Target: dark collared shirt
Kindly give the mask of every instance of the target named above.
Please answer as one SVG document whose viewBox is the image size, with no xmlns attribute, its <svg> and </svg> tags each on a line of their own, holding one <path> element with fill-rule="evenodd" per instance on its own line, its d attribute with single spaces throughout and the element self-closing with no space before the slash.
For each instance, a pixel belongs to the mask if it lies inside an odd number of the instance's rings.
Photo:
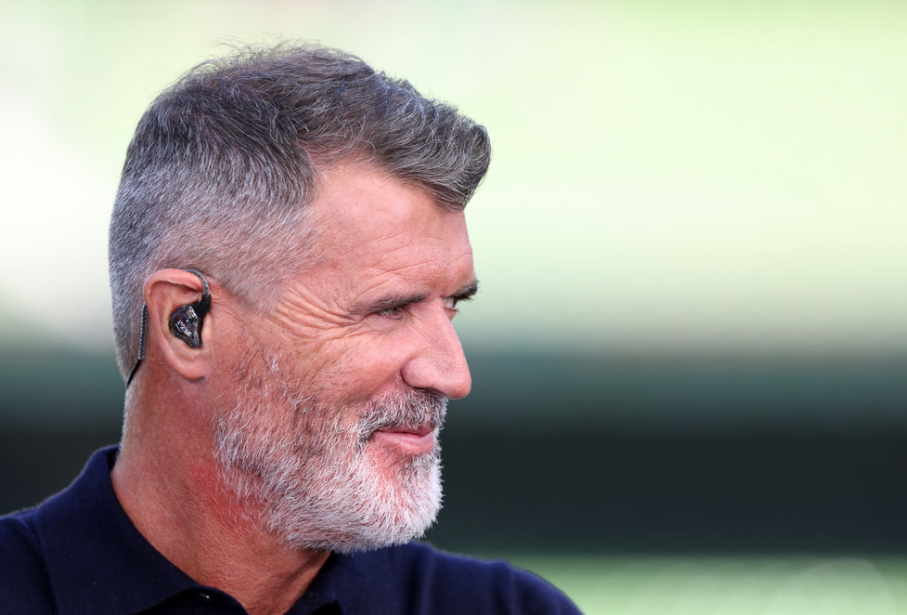
<svg viewBox="0 0 907 615">
<path fill-rule="evenodd" d="M 134 526 L 116 499 L 109 476 L 118 450 L 114 447 L 96 452 L 72 486 L 36 508 L 0 518 L 0 615 L 97 615 L 221 613 L 246 613 L 239 603 L 224 592 L 195 582 L 153 548 Z M 359 615 L 408 614 L 575 614 L 579 612 L 566 597 L 543 580 L 502 562 L 487 562 L 441 553 L 428 545 L 415 543 L 345 556 L 332 554 L 310 587 L 288 613 L 292 615 L 327 614 Z"/>
</svg>

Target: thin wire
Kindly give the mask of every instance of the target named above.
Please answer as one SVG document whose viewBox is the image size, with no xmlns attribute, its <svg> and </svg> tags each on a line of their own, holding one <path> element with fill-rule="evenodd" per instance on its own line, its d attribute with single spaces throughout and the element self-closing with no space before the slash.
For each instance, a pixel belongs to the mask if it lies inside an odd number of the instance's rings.
<svg viewBox="0 0 907 615">
<path fill-rule="evenodd" d="M 145 356 L 146 336 L 148 312 L 147 305 L 143 303 L 138 354 L 136 363 L 127 381 L 126 386 L 128 387 L 131 383 L 135 375 L 138 368 Z"/>
</svg>

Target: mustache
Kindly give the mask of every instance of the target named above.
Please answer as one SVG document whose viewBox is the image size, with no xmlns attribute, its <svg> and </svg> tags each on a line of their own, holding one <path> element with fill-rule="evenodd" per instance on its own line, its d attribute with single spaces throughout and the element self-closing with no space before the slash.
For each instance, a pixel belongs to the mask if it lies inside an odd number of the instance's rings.
<svg viewBox="0 0 907 615">
<path fill-rule="evenodd" d="M 359 443 L 363 444 L 377 431 L 383 429 L 417 429 L 428 425 L 434 432 L 442 427 L 446 415 L 448 398 L 423 391 L 414 390 L 405 393 L 385 395 L 369 402 L 362 412 L 358 425 Z"/>
</svg>

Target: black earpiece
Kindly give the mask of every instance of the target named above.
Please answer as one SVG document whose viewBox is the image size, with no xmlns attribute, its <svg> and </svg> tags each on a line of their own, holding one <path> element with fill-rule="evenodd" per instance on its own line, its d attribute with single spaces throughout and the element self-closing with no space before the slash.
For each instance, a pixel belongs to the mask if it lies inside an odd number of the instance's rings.
<svg viewBox="0 0 907 615">
<path fill-rule="evenodd" d="M 177 308 L 171 315 L 169 321 L 169 330 L 176 337 L 182 340 L 191 348 L 197 348 L 201 346 L 202 342 L 201 336 L 204 317 L 210 311 L 211 301 L 208 283 L 201 273 L 192 269 L 183 270 L 192 273 L 198 277 L 203 283 L 203 295 L 200 301 Z M 128 377 L 126 387 L 130 385 L 145 355 L 147 321 L 148 317 L 147 305 L 143 305 L 141 320 L 140 339 L 136 364 Z"/>
<path fill-rule="evenodd" d="M 209 312 L 211 304 L 209 289 L 207 282 L 203 275 L 197 271 L 190 269 L 184 270 L 195 274 L 202 282 L 204 286 L 203 296 L 198 302 L 181 306 L 172 313 L 169 320 L 169 330 L 176 337 L 182 340 L 191 348 L 199 348 L 202 344 L 201 334 L 205 315 Z"/>
</svg>

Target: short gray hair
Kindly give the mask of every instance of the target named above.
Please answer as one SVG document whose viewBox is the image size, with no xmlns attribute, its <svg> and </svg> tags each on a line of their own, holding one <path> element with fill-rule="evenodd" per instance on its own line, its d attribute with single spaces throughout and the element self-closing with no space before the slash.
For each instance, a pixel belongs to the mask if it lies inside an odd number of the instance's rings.
<svg viewBox="0 0 907 615">
<path fill-rule="evenodd" d="M 373 70 L 358 57 L 328 48 L 310 45 L 262 50 L 245 49 L 228 58 L 209 61 L 194 68 L 154 101 L 141 119 L 129 146 L 110 226 L 109 257 L 117 361 L 125 379 L 137 359 L 144 279 L 161 268 L 193 268 L 209 275 L 245 303 L 259 310 L 276 296 L 304 262 L 312 231 L 305 223 L 307 208 L 317 190 L 317 170 L 348 159 L 359 159 L 429 193 L 441 208 L 462 211 L 484 176 L 490 160 L 490 144 L 486 130 L 449 105 L 422 97 L 409 83 Z"/>
</svg>

